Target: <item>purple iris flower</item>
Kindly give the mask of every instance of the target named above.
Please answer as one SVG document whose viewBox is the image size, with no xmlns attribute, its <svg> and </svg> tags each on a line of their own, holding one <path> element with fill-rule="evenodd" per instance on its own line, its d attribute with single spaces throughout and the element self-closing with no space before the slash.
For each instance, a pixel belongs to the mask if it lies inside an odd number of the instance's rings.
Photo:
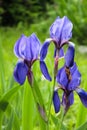
<svg viewBox="0 0 87 130">
<path fill-rule="evenodd" d="M 73 92 L 76 91 L 76 92 L 79 96 L 84 106 L 87 107 L 87 92 L 86 92 L 82 89 L 79 88 L 79 86 L 81 82 L 81 75 L 79 71 L 75 62 L 74 61 L 74 46 L 70 41 L 68 49 L 65 56 L 65 65 L 58 71 L 56 79 L 59 84 L 59 88 L 63 90 L 62 103 L 63 107 L 64 105 L 65 113 L 66 113 L 69 108 L 73 103 L 74 101 L 74 97 Z M 53 102 L 56 114 L 58 111 L 59 113 L 60 107 L 60 100 L 58 94 L 58 89 L 57 89 L 55 90 L 54 91 L 53 98 Z"/>
<path fill-rule="evenodd" d="M 26 78 L 27 75 L 30 85 L 32 82 L 32 78 L 33 74 L 32 72 L 32 68 L 31 68 L 33 64 L 37 59 L 38 61 L 38 57 L 40 49 L 40 42 L 39 40 L 34 33 L 28 37 L 24 36 L 26 35 L 21 35 L 21 36 L 17 41 L 15 44 L 14 48 L 14 52 L 17 57 L 21 59 L 20 62 L 19 60 L 14 70 L 14 78 L 18 83 L 22 85 L 24 82 Z"/>
<path fill-rule="evenodd" d="M 58 56 L 59 57 L 64 56 L 64 53 L 62 47 L 64 44 L 68 43 L 68 42 L 72 36 L 72 28 L 73 26 L 70 20 L 65 16 L 63 18 L 57 17 L 57 18 L 51 26 L 50 29 L 50 38 L 46 39 L 46 40 L 43 45 L 40 53 L 40 67 L 42 72 L 46 79 L 51 81 L 51 77 L 50 76 L 48 70 L 44 61 L 45 58 L 47 54 L 48 50 L 48 48 L 51 42 L 53 42 L 55 46 L 55 48 L 54 57 Z"/>
</svg>

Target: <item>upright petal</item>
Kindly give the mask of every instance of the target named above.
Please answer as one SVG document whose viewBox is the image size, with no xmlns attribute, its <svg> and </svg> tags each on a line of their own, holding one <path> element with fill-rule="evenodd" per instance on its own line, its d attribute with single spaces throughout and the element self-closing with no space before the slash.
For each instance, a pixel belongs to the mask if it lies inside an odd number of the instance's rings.
<svg viewBox="0 0 87 130">
<path fill-rule="evenodd" d="M 51 81 L 52 80 L 49 74 L 48 70 L 44 61 L 40 61 L 40 68 L 42 73 L 47 80 Z"/>
<path fill-rule="evenodd" d="M 17 41 L 15 44 L 14 48 L 14 52 L 16 56 L 20 58 L 24 58 L 24 55 L 21 55 L 21 51 L 24 50 L 26 42 L 25 40 L 25 36 L 23 35 L 21 35 L 21 36 Z M 21 50 L 21 48 L 22 48 L 22 49 Z"/>
<path fill-rule="evenodd" d="M 58 94 L 58 92 L 56 91 L 54 91 L 53 96 L 53 102 L 54 108 L 56 113 L 58 113 L 60 109 L 60 100 Z"/>
<path fill-rule="evenodd" d="M 61 46 L 66 42 L 71 39 L 72 35 L 72 31 L 73 25 L 71 21 L 65 16 L 63 18 L 63 25 L 61 31 Z"/>
<path fill-rule="evenodd" d="M 63 88 L 67 88 L 68 86 L 68 81 L 67 76 L 65 71 L 65 67 L 63 67 L 59 70 L 58 71 L 56 78 L 57 82 L 62 85 Z"/>
<path fill-rule="evenodd" d="M 25 59 L 29 61 L 31 61 L 33 58 L 33 56 L 31 44 L 34 44 L 32 43 L 31 42 L 31 36 L 30 36 L 26 38 L 26 44 L 24 52 Z"/>
<path fill-rule="evenodd" d="M 33 60 L 37 59 L 39 55 L 40 49 L 40 42 L 36 35 L 33 33 L 29 38 L 28 40 L 30 40 L 31 47 L 30 45 L 31 49 Z"/>
<path fill-rule="evenodd" d="M 53 24 L 51 25 L 50 30 L 50 37 L 58 43 L 59 43 L 61 34 L 61 30 L 63 25 L 63 18 L 57 17 Z"/>
<path fill-rule="evenodd" d="M 40 53 L 40 59 L 41 61 L 44 60 L 47 54 L 48 48 L 50 44 L 50 41 L 51 43 L 52 39 L 47 39 L 42 46 Z"/>
<path fill-rule="evenodd" d="M 87 92 L 86 92 L 82 89 L 77 88 L 76 91 L 80 98 L 84 106 L 87 107 Z"/>
<path fill-rule="evenodd" d="M 63 18 L 57 17 L 57 18 L 51 26 L 50 29 L 50 37 L 54 39 L 54 41 L 55 39 L 57 43 L 61 45 L 59 46 L 61 46 L 66 42 L 72 37 L 72 28 L 73 26 L 70 20 L 65 16 Z"/>
<path fill-rule="evenodd" d="M 22 62 L 18 62 L 14 70 L 14 78 L 21 86 L 23 84 L 26 78 L 27 72 L 28 74 L 28 67 L 27 66 L 24 62 L 20 61 Z"/>
<path fill-rule="evenodd" d="M 74 56 L 75 50 L 74 46 L 76 46 L 71 42 L 69 42 L 69 46 L 67 51 L 65 55 L 65 63 L 67 67 L 72 67 L 74 63 Z"/>
</svg>

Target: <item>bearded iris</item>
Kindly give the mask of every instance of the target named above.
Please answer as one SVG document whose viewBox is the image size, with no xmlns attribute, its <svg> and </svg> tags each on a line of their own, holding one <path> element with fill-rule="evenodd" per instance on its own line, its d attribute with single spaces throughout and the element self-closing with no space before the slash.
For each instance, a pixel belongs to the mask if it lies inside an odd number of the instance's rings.
<svg viewBox="0 0 87 130">
<path fill-rule="evenodd" d="M 32 79 L 33 81 L 32 77 L 33 75 L 32 70 L 32 66 L 35 61 L 38 60 L 38 57 L 40 49 L 40 42 L 36 35 L 33 33 L 33 34 L 28 37 L 27 37 L 24 35 L 23 35 L 19 38 L 15 44 L 14 48 L 14 52 L 17 57 L 20 58 L 20 62 L 19 60 L 14 70 L 14 78 L 18 83 L 22 85 L 24 82 L 26 78 L 27 75 L 30 84 L 32 84 Z"/>
<path fill-rule="evenodd" d="M 70 106 L 73 104 L 74 100 L 74 96 L 73 92 L 76 91 L 76 92 L 79 96 L 84 106 L 87 107 L 87 92 L 86 92 L 82 89 L 79 88 L 79 86 L 81 82 L 81 75 L 79 71 L 75 62 L 74 61 L 74 45 L 71 43 L 69 43 L 69 47 L 66 53 L 65 58 L 65 65 L 58 71 L 56 79 L 59 84 L 59 87 L 58 88 L 63 90 L 62 103 L 62 104 L 64 107 L 65 113 L 66 113 Z M 57 88 L 56 90 L 54 90 L 53 98 L 53 102 L 56 114 L 58 111 L 59 113 L 60 107 L 60 100 L 58 94 L 57 90 L 58 92 Z"/>
<path fill-rule="evenodd" d="M 46 39 L 46 40 L 43 45 L 40 53 L 40 67 L 42 72 L 46 79 L 51 81 L 51 77 L 50 76 L 48 70 L 44 61 L 45 58 L 47 54 L 48 50 L 48 48 L 51 42 L 53 42 L 55 46 L 54 58 L 55 57 L 59 57 L 64 56 L 63 50 L 62 47 L 64 44 L 68 43 L 68 42 L 72 36 L 72 28 L 73 26 L 70 20 L 65 16 L 63 18 L 57 17 L 57 18 L 51 26 L 50 29 L 50 38 Z"/>
</svg>

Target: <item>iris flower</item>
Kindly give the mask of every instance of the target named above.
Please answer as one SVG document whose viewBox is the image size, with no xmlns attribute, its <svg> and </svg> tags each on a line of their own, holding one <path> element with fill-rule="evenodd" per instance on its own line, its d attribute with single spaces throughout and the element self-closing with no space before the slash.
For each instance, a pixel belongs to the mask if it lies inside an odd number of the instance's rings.
<svg viewBox="0 0 87 130">
<path fill-rule="evenodd" d="M 21 85 L 25 82 L 26 76 L 27 76 L 30 83 L 31 85 L 32 81 L 32 78 L 33 74 L 31 68 L 33 64 L 37 59 L 38 61 L 38 57 L 40 49 L 40 42 L 39 40 L 34 33 L 33 34 L 28 37 L 27 37 L 24 35 L 23 35 L 19 38 L 15 44 L 14 48 L 14 52 L 16 56 L 20 59 L 22 60 L 18 61 L 18 62 L 14 70 L 14 79 Z"/>
<path fill-rule="evenodd" d="M 43 45 L 40 53 L 40 67 L 43 74 L 47 80 L 51 81 L 51 78 L 49 74 L 48 70 L 44 61 L 45 58 L 47 54 L 48 50 L 48 48 L 51 42 L 53 42 L 55 46 L 54 57 L 59 56 L 60 56 L 60 57 L 64 55 L 62 47 L 64 44 L 68 43 L 68 42 L 72 36 L 72 28 L 73 26 L 70 20 L 65 16 L 63 18 L 57 17 L 57 18 L 51 26 L 50 29 L 50 38 L 46 39 L 46 40 Z"/>
<path fill-rule="evenodd" d="M 79 71 L 75 62 L 74 61 L 74 46 L 70 41 L 68 49 L 65 56 L 65 65 L 58 71 L 56 79 L 59 84 L 59 88 L 63 90 L 62 103 L 63 107 L 64 105 L 65 113 L 66 113 L 69 108 L 73 103 L 74 101 L 74 96 L 73 92 L 76 91 L 76 92 L 79 96 L 84 106 L 87 107 L 87 91 L 86 93 L 83 89 L 79 88 L 79 86 L 81 82 L 81 75 Z M 57 89 L 55 90 L 54 91 L 53 98 L 53 102 L 56 114 L 58 111 L 59 113 L 60 107 L 60 101 L 59 96 L 57 91 L 59 90 Z"/>
</svg>

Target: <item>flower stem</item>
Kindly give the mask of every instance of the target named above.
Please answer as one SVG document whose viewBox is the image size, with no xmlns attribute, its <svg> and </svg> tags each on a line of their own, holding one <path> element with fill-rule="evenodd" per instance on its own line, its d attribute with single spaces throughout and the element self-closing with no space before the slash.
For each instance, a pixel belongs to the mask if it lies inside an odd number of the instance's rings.
<svg viewBox="0 0 87 130">
<path fill-rule="evenodd" d="M 55 87 L 56 77 L 58 69 L 58 52 L 56 52 L 56 55 L 54 63 L 54 77 L 52 90 L 51 98 L 50 102 L 49 107 L 48 120 L 48 124 L 49 126 L 50 114 L 51 106 L 52 102 L 54 89 Z M 47 129 L 49 130 L 49 128 Z"/>
</svg>

